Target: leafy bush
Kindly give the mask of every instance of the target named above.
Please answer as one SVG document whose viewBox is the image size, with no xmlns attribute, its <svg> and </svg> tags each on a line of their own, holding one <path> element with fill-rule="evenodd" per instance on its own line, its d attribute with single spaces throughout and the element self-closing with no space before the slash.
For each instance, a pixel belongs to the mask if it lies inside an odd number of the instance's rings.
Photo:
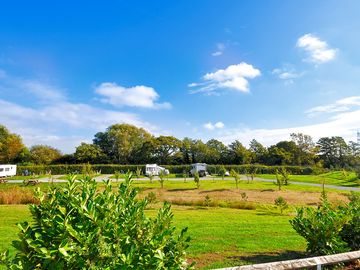
<svg viewBox="0 0 360 270">
<path fill-rule="evenodd" d="M 153 192 L 149 192 L 147 196 L 146 195 L 146 199 L 147 199 L 149 203 L 156 203 L 158 201 L 157 198 L 156 194 Z"/>
<path fill-rule="evenodd" d="M 284 198 L 280 196 L 281 197 L 276 198 L 274 202 L 276 206 L 280 209 L 281 214 L 282 214 L 284 210 L 288 208 L 288 206 L 287 202 Z"/>
<path fill-rule="evenodd" d="M 120 185 L 116 192 L 109 181 L 105 182 L 105 189 L 101 192 L 97 192 L 97 182 L 89 177 L 85 177 L 78 182 L 74 178 L 70 178 L 65 187 L 51 187 L 47 194 L 42 193 L 38 188 L 36 194 L 40 205 L 31 205 L 30 209 L 33 219 L 33 223 L 24 222 L 17 225 L 20 229 L 19 240 L 12 242 L 17 251 L 15 257 L 10 257 L 8 253 L 4 255 L 2 259 L 7 265 L 8 269 L 187 269 L 192 268 L 185 261 L 185 251 L 188 246 L 189 238 L 185 236 L 186 228 L 177 234 L 172 223 L 173 216 L 169 204 L 165 204 L 158 212 L 154 218 L 146 218 L 144 210 L 148 203 L 147 199 L 139 200 L 135 198 L 139 191 L 131 186 L 131 174 L 126 176 L 125 182 Z"/>
<path fill-rule="evenodd" d="M 352 250 L 359 250 L 360 248 L 360 194 L 356 194 L 353 191 L 349 197 L 350 201 L 349 206 L 348 208 L 350 212 L 350 216 L 352 217 L 349 223 L 345 224 L 341 232 L 340 231 L 340 236 L 347 244 L 350 248 Z"/>
<path fill-rule="evenodd" d="M 312 208 L 303 208 L 299 209 L 296 217 L 290 221 L 293 227 L 300 235 L 304 237 L 307 242 L 307 250 L 313 253 L 322 255 L 343 252 L 349 250 L 355 251 L 360 249 L 360 194 L 353 191 L 349 197 L 350 202 L 344 206 L 339 205 L 336 209 L 331 207 L 327 199 L 326 193 L 322 194 L 320 206 L 316 209 Z"/>
</svg>

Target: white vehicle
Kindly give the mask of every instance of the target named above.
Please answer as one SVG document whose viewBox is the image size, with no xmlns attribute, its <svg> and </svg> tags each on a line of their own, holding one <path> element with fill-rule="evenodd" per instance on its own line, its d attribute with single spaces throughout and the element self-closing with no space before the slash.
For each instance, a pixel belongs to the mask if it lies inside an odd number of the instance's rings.
<svg viewBox="0 0 360 270">
<path fill-rule="evenodd" d="M 158 176 L 161 171 L 163 171 L 165 175 L 168 175 L 170 171 L 162 167 L 157 165 L 158 164 L 146 164 L 145 171 L 145 175 L 147 176 L 151 175 L 156 176 Z"/>
<path fill-rule="evenodd" d="M 18 166 L 14 165 L 0 165 L 0 178 L 2 178 L 14 176 L 16 175 L 16 167 Z"/>
<path fill-rule="evenodd" d="M 208 175 L 207 168 L 207 164 L 203 163 L 194 163 L 196 164 L 192 164 L 192 169 L 190 170 L 190 174 L 193 175 L 194 175 L 196 171 L 201 177 Z"/>
</svg>

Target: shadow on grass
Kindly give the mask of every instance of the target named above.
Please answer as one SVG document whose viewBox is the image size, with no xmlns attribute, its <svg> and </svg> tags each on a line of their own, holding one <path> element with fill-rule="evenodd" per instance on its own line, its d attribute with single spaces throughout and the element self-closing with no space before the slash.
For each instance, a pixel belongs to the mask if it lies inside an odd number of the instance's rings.
<svg viewBox="0 0 360 270">
<path fill-rule="evenodd" d="M 223 188 L 224 189 L 220 189 L 206 190 L 201 191 L 198 193 L 207 193 L 218 192 L 221 191 L 219 192 L 226 191 L 231 191 L 232 193 L 232 190 L 231 189 L 227 189 Z"/>
<path fill-rule="evenodd" d="M 261 192 L 273 192 L 276 190 L 272 189 L 263 189 L 265 190 L 261 190 Z"/>
<path fill-rule="evenodd" d="M 229 259 L 235 261 L 240 261 L 245 262 L 248 264 L 271 263 L 269 262 L 272 262 L 290 260 L 299 259 L 309 257 L 309 256 L 310 255 L 305 252 L 293 251 L 288 250 L 280 253 L 257 254 L 251 254 L 247 256 L 234 256 L 226 257 Z"/>
<path fill-rule="evenodd" d="M 184 191 L 191 190 L 195 190 L 198 188 L 179 188 L 175 189 L 169 189 L 166 191 L 171 192 Z"/>
</svg>

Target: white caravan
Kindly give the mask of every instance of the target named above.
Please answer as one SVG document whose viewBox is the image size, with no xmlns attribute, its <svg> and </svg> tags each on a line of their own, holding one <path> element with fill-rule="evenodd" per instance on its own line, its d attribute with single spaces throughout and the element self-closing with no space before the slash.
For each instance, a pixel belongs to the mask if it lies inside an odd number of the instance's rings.
<svg viewBox="0 0 360 270">
<path fill-rule="evenodd" d="M 190 171 L 191 175 L 194 175 L 196 171 L 201 177 L 208 175 L 206 174 L 208 174 L 207 169 L 207 164 L 205 163 L 196 163 L 191 165 L 192 167 L 192 169 Z"/>
<path fill-rule="evenodd" d="M 147 176 L 151 175 L 155 176 L 159 175 L 159 174 L 162 170 L 166 176 L 167 174 L 168 176 L 169 172 L 170 171 L 162 167 L 157 165 L 158 164 L 146 164 L 145 171 L 145 175 Z"/>
<path fill-rule="evenodd" d="M 0 165 L 0 178 L 2 178 L 14 176 L 16 175 L 16 167 L 18 166 L 14 165 Z"/>
</svg>

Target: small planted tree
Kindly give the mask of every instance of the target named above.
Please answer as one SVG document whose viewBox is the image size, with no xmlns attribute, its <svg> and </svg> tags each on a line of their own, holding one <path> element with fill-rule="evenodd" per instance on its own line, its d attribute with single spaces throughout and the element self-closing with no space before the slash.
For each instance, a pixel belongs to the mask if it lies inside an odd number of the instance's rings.
<svg viewBox="0 0 360 270">
<path fill-rule="evenodd" d="M 152 183 L 154 178 L 154 174 L 151 173 L 147 175 L 150 181 L 150 183 Z"/>
<path fill-rule="evenodd" d="M 184 182 L 186 182 L 187 181 L 188 173 L 186 170 L 183 170 L 183 174 Z"/>
<path fill-rule="evenodd" d="M 283 167 L 280 170 L 280 175 L 282 179 L 282 181 L 284 185 L 288 185 L 290 180 L 290 175 L 288 171 Z"/>
<path fill-rule="evenodd" d="M 161 189 L 163 189 L 163 187 L 165 179 L 166 176 L 164 171 L 162 170 L 160 171 L 158 177 L 159 175 L 159 181 L 161 185 Z"/>
<path fill-rule="evenodd" d="M 119 171 L 115 171 L 114 176 L 116 180 L 116 182 L 118 182 L 120 178 L 121 175 Z"/>
<path fill-rule="evenodd" d="M 179 233 L 172 224 L 173 215 L 169 204 L 165 204 L 153 219 L 145 216 L 145 209 L 149 200 L 137 198 L 138 190 L 131 186 L 131 174 L 127 174 L 124 181 L 116 191 L 109 180 L 105 182 L 105 189 L 99 193 L 96 181 L 87 176 L 77 182 L 74 177 L 69 179 L 65 187 L 50 187 L 46 194 L 37 189 L 36 195 L 39 200 L 39 205 L 31 205 L 30 209 L 33 219 L 32 223 L 24 222 L 18 225 L 20 231 L 18 240 L 12 243 L 16 251 L 15 256 L 10 256 L 8 252 L 2 256 L 1 262 L 6 264 L 9 269 L 188 269 L 192 267 L 186 263 L 185 252 L 189 244 L 189 238 L 185 236 L 186 228 Z"/>
<path fill-rule="evenodd" d="M 139 180 L 140 176 L 141 178 L 142 172 L 141 168 L 137 167 L 135 172 L 137 180 L 138 179 Z"/>
<path fill-rule="evenodd" d="M 280 213 L 282 214 L 284 210 L 288 208 L 288 206 L 287 202 L 284 198 L 280 196 L 281 197 L 276 198 L 275 201 L 275 205 L 280 209 Z"/>
<path fill-rule="evenodd" d="M 276 170 L 276 181 L 275 183 L 278 187 L 279 192 L 280 191 L 283 185 L 283 180 L 282 178 L 279 174 L 278 170 Z"/>
<path fill-rule="evenodd" d="M 196 184 L 198 190 L 200 186 L 200 179 L 199 174 L 200 173 L 196 172 L 194 174 L 194 181 Z"/>
<path fill-rule="evenodd" d="M 234 177 L 234 178 L 236 185 L 237 190 L 238 188 L 238 183 L 240 179 L 240 174 L 233 169 L 232 169 L 230 173 L 231 176 Z"/>
<path fill-rule="evenodd" d="M 82 169 L 82 174 L 86 176 L 92 176 L 94 175 L 94 171 L 91 164 L 89 163 L 85 163 L 87 164 L 83 164 Z"/>
<path fill-rule="evenodd" d="M 211 205 L 212 201 L 211 197 L 208 195 L 206 195 L 204 201 L 205 206 L 209 207 Z"/>
<path fill-rule="evenodd" d="M 257 169 L 255 166 L 251 166 L 249 169 L 249 174 L 251 181 L 254 181 L 255 177 L 256 177 Z"/>
<path fill-rule="evenodd" d="M 222 164 L 219 170 L 219 174 L 222 178 L 223 181 L 226 173 L 226 169 Z"/>
<path fill-rule="evenodd" d="M 247 196 L 246 192 L 242 192 L 241 195 L 242 200 L 246 202 L 248 200 L 248 196 Z"/>
</svg>

